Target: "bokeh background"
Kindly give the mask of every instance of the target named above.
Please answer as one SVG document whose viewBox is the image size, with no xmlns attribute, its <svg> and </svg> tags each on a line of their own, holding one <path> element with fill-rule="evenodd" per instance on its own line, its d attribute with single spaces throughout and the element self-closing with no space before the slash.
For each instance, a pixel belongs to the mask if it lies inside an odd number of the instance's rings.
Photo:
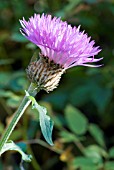
<svg viewBox="0 0 114 170">
<path fill-rule="evenodd" d="M 85 30 L 96 42 L 96 46 L 101 46 L 102 52 L 96 57 L 105 57 L 99 64 L 103 64 L 103 66 L 99 68 L 75 67 L 68 70 L 66 74 L 63 75 L 59 87 L 51 93 L 48 94 L 42 90 L 37 96 L 37 101 L 43 106 L 47 107 L 48 113 L 55 123 L 54 126 L 53 135 L 54 147 L 50 147 L 45 141 L 43 137 L 39 126 L 38 115 L 30 106 L 19 122 L 11 136 L 10 139 L 14 141 L 28 154 L 32 154 L 33 158 L 31 163 L 21 163 L 21 156 L 15 152 L 7 152 L 0 158 L 0 170 L 17 170 L 21 169 L 32 170 L 94 170 L 114 170 L 114 0 L 1 0 L 0 3 L 0 135 L 2 135 L 4 129 L 11 119 L 14 112 L 17 108 L 22 99 L 25 94 L 24 90 L 28 87 L 30 83 L 27 78 L 25 70 L 30 61 L 31 58 L 37 47 L 24 38 L 19 31 L 20 26 L 19 21 L 23 16 L 27 19 L 35 13 L 45 13 L 52 14 L 52 16 L 58 16 L 73 26 L 81 25 L 81 30 Z"/>
</svg>

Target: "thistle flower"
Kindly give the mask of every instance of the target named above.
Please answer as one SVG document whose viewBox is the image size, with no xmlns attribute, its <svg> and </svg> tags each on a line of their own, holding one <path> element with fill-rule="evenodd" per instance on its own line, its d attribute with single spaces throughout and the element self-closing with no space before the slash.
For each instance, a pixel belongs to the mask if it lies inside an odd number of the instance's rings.
<svg viewBox="0 0 114 170">
<path fill-rule="evenodd" d="M 34 14 L 34 17 L 29 18 L 29 21 L 26 21 L 23 17 L 23 20 L 20 20 L 22 27 L 20 30 L 23 35 L 29 40 L 38 46 L 41 50 L 40 57 L 37 61 L 33 62 L 31 62 L 27 69 L 27 74 L 30 80 L 35 83 L 39 86 L 39 88 L 46 90 L 47 92 L 52 90 L 57 87 L 58 84 L 62 74 L 69 68 L 80 65 L 81 66 L 98 67 L 101 65 L 92 65 L 87 63 L 99 62 L 102 58 L 96 59 L 93 57 L 98 54 L 101 50 L 99 47 L 94 47 L 95 42 L 94 41 L 90 41 L 91 37 L 88 37 L 86 33 L 80 31 L 80 26 L 76 27 L 72 27 L 65 22 L 64 22 L 59 18 L 54 17 L 53 19 L 51 15 L 44 15 L 43 13 L 41 17 L 39 14 Z"/>
</svg>

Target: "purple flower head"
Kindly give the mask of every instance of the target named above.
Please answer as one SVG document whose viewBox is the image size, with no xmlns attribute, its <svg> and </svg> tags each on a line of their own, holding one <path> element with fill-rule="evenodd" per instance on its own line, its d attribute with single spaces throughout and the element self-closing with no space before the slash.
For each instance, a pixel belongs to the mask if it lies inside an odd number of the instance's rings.
<svg viewBox="0 0 114 170">
<path fill-rule="evenodd" d="M 95 59 L 94 56 L 98 54 L 101 50 L 99 47 L 94 47 L 95 42 L 94 41 L 90 41 L 90 37 L 85 33 L 80 31 L 80 26 L 78 27 L 71 27 L 71 25 L 68 25 L 67 22 L 64 22 L 59 18 L 54 17 L 53 19 L 51 15 L 44 15 L 43 13 L 41 17 L 39 14 L 34 14 L 34 17 L 29 18 L 29 21 L 26 21 L 23 17 L 23 20 L 20 20 L 21 26 L 22 24 L 21 32 L 26 38 L 35 44 L 41 49 L 41 53 L 42 55 L 47 57 L 56 64 L 58 64 L 64 68 L 65 70 L 71 67 L 79 65 L 95 67 L 98 67 L 99 65 L 95 66 L 87 63 L 91 63 L 99 61 L 103 58 Z"/>
</svg>

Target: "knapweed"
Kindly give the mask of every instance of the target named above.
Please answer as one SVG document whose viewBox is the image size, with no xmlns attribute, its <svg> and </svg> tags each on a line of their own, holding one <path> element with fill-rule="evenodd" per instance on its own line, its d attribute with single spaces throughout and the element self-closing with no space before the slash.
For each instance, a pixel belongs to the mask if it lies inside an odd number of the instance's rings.
<svg viewBox="0 0 114 170">
<path fill-rule="evenodd" d="M 98 47 L 94 47 L 95 42 L 94 41 L 90 41 L 91 37 L 90 37 L 85 33 L 80 31 L 80 26 L 76 27 L 71 27 L 71 25 L 68 25 L 67 22 L 63 22 L 60 18 L 54 17 L 53 19 L 51 15 L 46 15 L 42 14 L 41 16 L 38 14 L 34 14 L 33 18 L 32 16 L 27 22 L 23 17 L 23 20 L 20 20 L 22 27 L 20 30 L 23 35 L 29 40 L 35 44 L 39 47 L 41 51 L 39 55 L 39 59 L 36 61 L 30 63 L 27 69 L 27 74 L 30 81 L 37 84 L 40 89 L 43 89 L 47 91 L 47 92 L 51 91 L 55 88 L 56 88 L 60 80 L 62 74 L 69 68 L 80 65 L 81 66 L 99 67 L 99 65 L 92 65 L 87 63 L 91 63 L 99 61 L 103 58 L 95 59 L 94 56 L 96 55 L 101 51 Z"/>
</svg>

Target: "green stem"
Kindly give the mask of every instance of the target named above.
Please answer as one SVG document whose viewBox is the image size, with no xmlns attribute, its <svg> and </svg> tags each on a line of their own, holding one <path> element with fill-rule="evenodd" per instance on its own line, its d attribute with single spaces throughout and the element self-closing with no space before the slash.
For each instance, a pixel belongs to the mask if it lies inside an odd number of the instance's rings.
<svg viewBox="0 0 114 170">
<path fill-rule="evenodd" d="M 27 154 L 32 155 L 32 159 L 31 163 L 33 167 L 34 170 L 41 170 L 41 168 L 37 160 L 36 159 L 36 158 L 33 152 L 30 144 L 28 142 L 27 149 Z M 26 118 L 23 119 L 24 129 L 23 128 L 24 132 L 23 135 L 23 139 L 26 140 L 28 139 L 27 133 L 28 123 L 28 118 L 26 114 Z M 26 134 L 26 135 L 25 136 L 25 134 Z"/>
<path fill-rule="evenodd" d="M 15 112 L 13 117 L 10 123 L 6 129 L 5 132 L 1 138 L 0 143 L 0 151 L 1 151 L 5 143 L 6 143 L 15 127 L 18 122 L 25 111 L 27 107 L 28 107 L 31 102 L 32 101 L 28 98 L 29 97 L 25 95 L 25 96 L 22 101 L 19 107 L 16 112 Z M 36 84 L 31 83 L 28 89 L 28 92 L 31 96 L 35 96 L 37 94 L 38 90 L 35 85 Z"/>
</svg>

